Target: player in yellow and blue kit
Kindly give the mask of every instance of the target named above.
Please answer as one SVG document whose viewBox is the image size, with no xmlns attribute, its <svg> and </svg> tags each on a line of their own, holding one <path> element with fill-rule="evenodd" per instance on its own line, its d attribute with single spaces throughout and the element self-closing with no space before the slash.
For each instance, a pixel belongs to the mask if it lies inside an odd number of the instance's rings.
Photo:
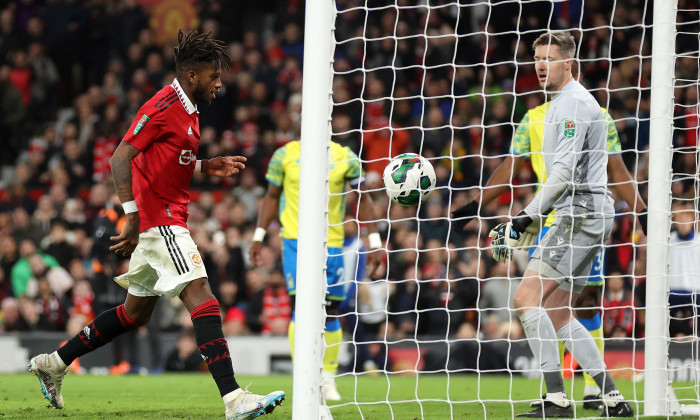
<svg viewBox="0 0 700 420">
<path fill-rule="evenodd" d="M 485 206 L 510 187 L 512 180 L 528 159 L 538 179 L 538 184 L 542 185 L 547 178 L 543 148 L 544 122 L 550 101 L 529 110 L 522 119 L 513 137 L 509 154 L 494 171 L 483 190 L 482 195 L 452 213 L 453 224 L 457 230 L 462 230 L 467 223 L 480 213 L 479 208 Z M 603 108 L 603 114 L 607 122 L 608 171 L 617 192 L 639 216 L 642 229 L 646 232 L 646 206 L 637 191 L 634 181 L 626 167 L 621 156 L 621 145 L 615 124 L 609 113 Z M 600 311 L 601 288 L 603 284 L 604 248 L 597 254 L 586 285 L 575 304 L 577 318 L 595 339 L 597 345 L 602 354 L 603 346 L 602 317 Z M 584 372 L 585 385 L 584 396 L 584 408 L 601 409 L 600 390 L 591 376 Z M 537 244 L 556 218 L 556 213 L 552 212 L 537 235 Z M 565 348 L 560 342 L 560 351 L 562 358 Z M 529 257 L 535 248 L 531 247 Z"/>
<path fill-rule="evenodd" d="M 345 288 L 343 284 L 344 274 L 342 250 L 344 239 L 343 222 L 346 210 L 347 185 L 356 191 L 364 191 L 363 171 L 358 157 L 351 149 L 330 141 L 330 156 L 327 245 L 328 246 L 326 312 L 329 316 L 326 321 L 324 337 L 326 344 L 323 371 L 323 393 L 326 400 L 340 400 L 334 380 L 338 367 L 339 345 L 342 339 L 341 325 L 338 319 L 340 303 L 346 298 Z M 301 141 L 293 141 L 275 151 L 267 169 L 268 190 L 264 198 L 250 252 L 250 260 L 253 265 L 259 265 L 259 254 L 267 228 L 274 219 L 278 218 L 282 227 L 280 234 L 283 240 L 283 266 L 288 291 L 292 300 L 292 308 L 295 304 L 299 199 L 300 163 Z M 362 194 L 359 200 L 359 219 L 364 221 L 368 230 L 369 249 L 377 249 L 383 247 L 377 231 L 372 200 L 369 194 Z M 368 272 L 371 278 L 379 264 L 379 253 L 368 253 L 367 258 Z M 294 342 L 294 315 L 289 328 L 289 337 L 293 356 Z"/>
</svg>

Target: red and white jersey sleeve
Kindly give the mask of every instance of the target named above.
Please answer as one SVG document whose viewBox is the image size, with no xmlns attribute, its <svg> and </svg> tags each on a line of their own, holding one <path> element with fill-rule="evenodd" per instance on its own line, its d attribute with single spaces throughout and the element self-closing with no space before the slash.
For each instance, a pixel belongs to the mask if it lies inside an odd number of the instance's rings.
<svg viewBox="0 0 700 420">
<path fill-rule="evenodd" d="M 142 152 L 132 160 L 132 182 L 135 200 L 139 209 L 141 232 L 155 226 L 175 225 L 185 227 L 188 218 L 189 188 L 196 163 L 196 159 L 200 138 L 198 112 L 181 89 L 176 79 L 172 85 L 164 87 L 140 108 L 123 140 Z"/>
</svg>

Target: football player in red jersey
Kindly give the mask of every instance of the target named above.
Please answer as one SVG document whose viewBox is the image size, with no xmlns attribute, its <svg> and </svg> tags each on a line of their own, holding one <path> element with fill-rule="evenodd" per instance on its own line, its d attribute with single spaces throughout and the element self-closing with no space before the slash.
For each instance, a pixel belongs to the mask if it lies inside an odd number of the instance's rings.
<svg viewBox="0 0 700 420">
<path fill-rule="evenodd" d="M 286 397 L 282 390 L 259 396 L 241 388 L 236 381 L 227 343 L 223 334 L 218 302 L 211 291 L 201 256 L 187 229 L 189 187 L 194 171 L 222 177 L 233 176 L 245 167 L 246 158 L 239 156 L 218 157 L 208 160 L 196 160 L 200 137 L 197 103 L 211 103 L 221 86 L 221 70 L 228 70 L 230 61 L 225 44 L 206 35 L 195 32 L 184 35 L 180 30 L 175 51 L 176 77 L 172 84 L 164 87 L 142 106 L 110 161 L 116 189 L 126 215 L 126 221 L 119 235 L 111 238 L 116 243 L 109 249 L 118 254 L 131 257 L 128 272 L 116 278 L 116 282 L 128 290 L 125 303 L 100 314 L 77 335 L 53 353 L 37 355 L 30 362 L 30 369 L 39 378 L 45 398 L 56 408 L 63 408 L 61 384 L 68 365 L 76 358 L 108 343 L 115 337 L 147 323 L 160 296 L 178 296 L 190 312 L 198 347 L 218 387 L 225 404 L 226 418 L 249 419 L 271 412 Z"/>
</svg>

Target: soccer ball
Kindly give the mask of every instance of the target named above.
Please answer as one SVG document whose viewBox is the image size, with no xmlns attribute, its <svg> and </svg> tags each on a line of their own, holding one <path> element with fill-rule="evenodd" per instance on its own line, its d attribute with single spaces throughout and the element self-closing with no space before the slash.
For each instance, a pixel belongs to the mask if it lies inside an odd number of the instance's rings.
<svg viewBox="0 0 700 420">
<path fill-rule="evenodd" d="M 383 179 L 387 194 L 394 202 L 404 206 L 415 206 L 429 197 L 436 184 L 436 177 L 434 169 L 428 160 L 418 154 L 410 153 L 404 153 L 393 158 L 386 167 L 383 174 Z"/>
</svg>

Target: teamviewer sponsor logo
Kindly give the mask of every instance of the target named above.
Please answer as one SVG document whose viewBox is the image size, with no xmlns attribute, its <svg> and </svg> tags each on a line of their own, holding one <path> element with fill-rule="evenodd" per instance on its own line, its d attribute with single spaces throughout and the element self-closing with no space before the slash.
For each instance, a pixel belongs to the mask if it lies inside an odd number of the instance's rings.
<svg viewBox="0 0 700 420">
<path fill-rule="evenodd" d="M 189 150 L 182 150 L 179 159 L 179 163 L 183 165 L 189 165 L 193 162 L 196 161 L 196 157 L 193 153 L 191 149 L 187 149 Z"/>
</svg>

